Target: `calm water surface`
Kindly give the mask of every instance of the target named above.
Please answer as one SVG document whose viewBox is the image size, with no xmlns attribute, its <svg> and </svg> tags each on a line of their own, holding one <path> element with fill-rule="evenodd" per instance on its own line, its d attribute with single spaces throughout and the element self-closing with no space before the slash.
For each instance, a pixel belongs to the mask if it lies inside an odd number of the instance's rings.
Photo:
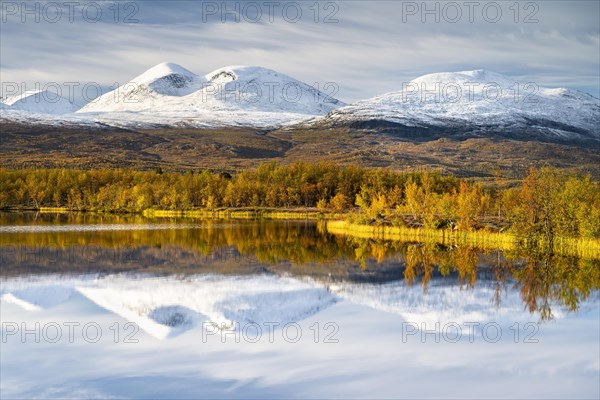
<svg viewBox="0 0 600 400">
<path fill-rule="evenodd" d="M 0 284 L 2 332 L 1 385 L 2 397 L 133 397 L 144 398 L 247 397 L 326 397 L 381 398 L 482 397 L 599 398 L 599 303 L 600 261 L 553 254 L 531 253 L 425 243 L 406 243 L 360 239 L 329 234 L 324 223 L 305 221 L 202 221 L 85 214 L 0 213 Z"/>
</svg>

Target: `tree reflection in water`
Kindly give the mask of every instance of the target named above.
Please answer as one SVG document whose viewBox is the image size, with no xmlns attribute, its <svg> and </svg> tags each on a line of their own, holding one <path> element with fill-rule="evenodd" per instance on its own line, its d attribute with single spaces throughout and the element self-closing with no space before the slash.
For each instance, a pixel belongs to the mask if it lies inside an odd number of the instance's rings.
<svg viewBox="0 0 600 400">
<path fill-rule="evenodd" d="M 576 311 L 583 300 L 600 287 L 600 260 L 554 254 L 551 246 L 533 246 L 510 251 L 499 249 L 484 249 L 463 245 L 452 246 L 435 243 L 421 243 L 379 240 L 330 235 L 322 223 L 299 221 L 229 221 L 168 220 L 153 221 L 142 218 L 92 214 L 75 214 L 44 216 L 29 214 L 0 214 L 0 272 L 4 277 L 35 273 L 76 273 L 128 271 L 173 274 L 217 273 L 222 274 L 283 273 L 323 280 L 340 280 L 382 282 L 401 280 L 408 286 L 419 284 L 425 293 L 433 279 L 451 280 L 466 290 L 475 287 L 478 280 L 492 281 L 495 287 L 493 302 L 499 308 L 503 294 L 510 290 L 519 290 L 525 307 L 530 313 L 539 313 L 541 320 L 552 319 L 552 305 L 564 306 L 571 311 Z M 39 226 L 88 226 L 86 230 L 43 230 L 10 228 L 18 225 Z M 116 223 L 124 229 L 114 229 Z"/>
</svg>

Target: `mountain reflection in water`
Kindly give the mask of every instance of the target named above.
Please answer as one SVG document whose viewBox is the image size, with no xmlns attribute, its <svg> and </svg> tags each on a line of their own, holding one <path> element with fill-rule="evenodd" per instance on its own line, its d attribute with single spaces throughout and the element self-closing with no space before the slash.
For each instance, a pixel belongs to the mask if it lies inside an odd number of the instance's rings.
<svg viewBox="0 0 600 400">
<path fill-rule="evenodd" d="M 600 286 L 600 261 L 556 254 L 550 251 L 521 249 L 508 252 L 501 249 L 480 249 L 469 246 L 449 246 L 436 243 L 421 243 L 377 240 L 331 235 L 326 230 L 325 223 L 304 221 L 242 221 L 148 220 L 138 216 L 119 216 L 92 214 L 67 214 L 45 215 L 0 213 L 0 272 L 3 278 L 17 278 L 25 275 L 68 274 L 110 274 L 124 272 L 147 273 L 153 275 L 175 275 L 179 277 L 206 274 L 237 276 L 271 274 L 290 276 L 316 282 L 343 297 L 355 297 L 359 291 L 363 297 L 377 297 L 391 308 L 392 293 L 420 287 L 424 300 L 432 287 L 459 287 L 464 298 L 477 288 L 485 291 L 490 307 L 498 308 L 516 292 L 527 312 L 538 314 L 541 320 L 552 319 L 555 307 L 575 312 Z"/>
</svg>

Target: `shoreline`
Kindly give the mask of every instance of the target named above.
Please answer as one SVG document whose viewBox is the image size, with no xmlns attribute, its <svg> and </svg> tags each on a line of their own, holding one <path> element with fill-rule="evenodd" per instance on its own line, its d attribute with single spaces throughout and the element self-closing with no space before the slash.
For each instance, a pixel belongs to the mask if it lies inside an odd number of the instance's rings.
<svg viewBox="0 0 600 400">
<path fill-rule="evenodd" d="M 469 245 L 486 249 L 501 249 L 505 251 L 517 250 L 520 245 L 526 245 L 527 240 L 510 233 L 501 233 L 481 231 L 464 232 L 454 232 L 448 229 L 411 228 L 405 227 L 360 225 L 338 220 L 327 222 L 327 232 L 336 235 L 343 235 L 366 239 L 400 241 L 431 242 L 450 245 Z M 600 259 L 600 240 L 584 238 L 571 238 L 557 237 L 554 241 L 554 250 L 557 254 L 574 256 L 589 259 Z"/>
<path fill-rule="evenodd" d="M 229 220 L 301 220 L 322 221 L 326 222 L 326 229 L 330 234 L 350 236 L 365 239 L 399 241 L 430 242 L 451 245 L 469 245 L 486 249 L 501 249 L 505 251 L 516 250 L 527 242 L 526 238 L 521 238 L 511 233 L 480 230 L 472 231 L 453 231 L 449 229 L 413 228 L 409 227 L 355 224 L 341 219 L 348 215 L 318 210 L 314 208 L 292 209 L 254 208 L 233 208 L 209 210 L 204 209 L 192 210 L 163 210 L 147 209 L 141 212 L 125 211 L 83 210 L 72 210 L 66 207 L 42 207 L 38 209 L 4 209 L 0 211 L 9 213 L 32 212 L 48 214 L 84 213 L 91 214 L 132 215 L 142 216 L 148 218 L 183 218 Z M 554 241 L 554 251 L 558 254 L 568 255 L 590 259 L 600 259 L 600 239 L 557 237 Z"/>
</svg>

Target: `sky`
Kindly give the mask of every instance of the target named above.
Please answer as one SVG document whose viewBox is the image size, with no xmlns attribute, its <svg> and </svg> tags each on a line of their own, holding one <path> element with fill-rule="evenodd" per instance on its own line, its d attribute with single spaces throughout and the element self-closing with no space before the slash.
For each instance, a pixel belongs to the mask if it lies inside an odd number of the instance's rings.
<svg viewBox="0 0 600 400">
<path fill-rule="evenodd" d="M 462 1 L 450 2 L 374 1 L 150 1 L 86 2 L 80 1 L 28 2 L 0 0 L 0 77 L 3 96 L 38 88 L 71 91 L 80 103 L 83 91 L 87 97 L 94 97 L 99 88 L 104 92 L 113 89 L 161 62 L 175 62 L 201 76 L 226 65 L 256 65 L 273 69 L 315 86 L 334 83 L 338 89 L 334 97 L 350 102 L 402 89 L 403 83 L 427 73 L 483 69 L 490 70 L 545 87 L 565 87 L 584 91 L 598 97 L 600 92 L 600 1 Z"/>
</svg>

